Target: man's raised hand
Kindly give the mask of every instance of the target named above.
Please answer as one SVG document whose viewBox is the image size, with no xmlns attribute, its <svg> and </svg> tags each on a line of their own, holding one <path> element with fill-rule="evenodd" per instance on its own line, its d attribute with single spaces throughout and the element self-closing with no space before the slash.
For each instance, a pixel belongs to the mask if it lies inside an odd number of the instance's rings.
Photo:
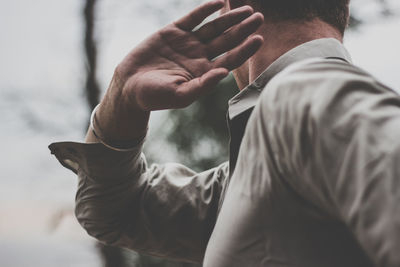
<svg viewBox="0 0 400 267">
<path fill-rule="evenodd" d="M 189 105 L 205 93 L 210 90 L 232 70 L 240 66 L 256 52 L 262 44 L 263 40 L 261 36 L 254 34 L 263 21 L 263 16 L 259 13 L 255 13 L 251 7 L 245 6 L 228 12 L 195 30 L 206 18 L 224 6 L 223 0 L 214 0 L 200 6 L 184 17 L 169 25 L 152 35 L 129 53 L 116 69 L 113 79 L 96 113 L 97 130 L 101 130 L 102 135 L 111 143 L 125 143 L 142 137 L 146 134 L 150 110 L 156 110 L 181 108 Z M 87 137 L 88 142 L 98 141 L 90 130 Z"/>
<path fill-rule="evenodd" d="M 206 92 L 210 90 L 232 70 L 240 66 L 259 49 L 263 41 L 262 37 L 258 35 L 253 35 L 263 21 L 263 16 L 259 13 L 255 13 L 251 7 L 247 6 L 232 10 L 207 23 L 198 30 L 193 30 L 209 16 L 222 8 L 225 3 L 221 0 L 216 0 L 205 3 L 182 18 L 155 33 L 130 52 L 116 69 L 113 86 L 118 86 L 126 104 L 132 104 L 145 111 L 180 108 L 188 106 Z"/>
</svg>

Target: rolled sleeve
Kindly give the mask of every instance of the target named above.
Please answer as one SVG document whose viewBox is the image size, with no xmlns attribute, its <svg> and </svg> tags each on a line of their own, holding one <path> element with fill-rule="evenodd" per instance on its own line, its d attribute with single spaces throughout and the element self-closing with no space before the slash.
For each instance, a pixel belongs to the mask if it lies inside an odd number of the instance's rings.
<svg viewBox="0 0 400 267">
<path fill-rule="evenodd" d="M 90 144 L 67 142 L 50 144 L 50 151 L 56 156 L 60 163 L 77 174 L 79 179 L 75 211 L 77 219 L 88 234 L 107 244 L 124 247 L 140 252 L 152 255 L 190 262 L 202 262 L 207 243 L 215 224 L 221 192 L 228 174 L 228 163 L 224 163 L 217 167 L 201 173 L 197 173 L 182 165 L 173 163 L 148 165 L 139 145 L 135 151 L 125 152 L 114 151 L 101 144 Z"/>
</svg>

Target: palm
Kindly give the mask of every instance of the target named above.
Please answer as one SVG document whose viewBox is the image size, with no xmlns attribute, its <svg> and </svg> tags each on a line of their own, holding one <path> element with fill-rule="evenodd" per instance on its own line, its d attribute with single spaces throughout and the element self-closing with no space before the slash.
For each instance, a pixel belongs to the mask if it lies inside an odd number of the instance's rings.
<svg viewBox="0 0 400 267">
<path fill-rule="evenodd" d="M 259 37 L 247 38 L 262 24 L 262 15 L 252 15 L 252 9 L 246 7 L 232 11 L 205 25 L 195 32 L 191 31 L 208 16 L 222 7 L 220 1 L 214 1 L 201 6 L 187 16 L 176 22 L 167 26 L 156 33 L 132 51 L 122 63 L 121 67 L 127 75 L 126 89 L 133 91 L 138 105 L 145 110 L 152 110 L 183 107 L 190 104 L 205 92 L 212 88 L 233 69 L 241 65 L 252 55 L 256 52 L 263 40 Z M 133 74 L 129 73 L 134 70 Z"/>
</svg>

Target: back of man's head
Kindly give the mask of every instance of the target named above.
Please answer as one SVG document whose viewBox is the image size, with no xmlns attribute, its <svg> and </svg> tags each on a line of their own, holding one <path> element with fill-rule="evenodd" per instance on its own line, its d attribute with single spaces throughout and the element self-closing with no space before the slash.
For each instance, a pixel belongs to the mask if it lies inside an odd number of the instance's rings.
<svg viewBox="0 0 400 267">
<path fill-rule="evenodd" d="M 259 8 L 265 16 L 267 20 L 276 22 L 287 21 L 309 21 L 318 18 L 339 30 L 341 34 L 343 34 L 348 23 L 349 13 L 349 4 L 350 0 L 248 0 L 251 4 Z"/>
</svg>

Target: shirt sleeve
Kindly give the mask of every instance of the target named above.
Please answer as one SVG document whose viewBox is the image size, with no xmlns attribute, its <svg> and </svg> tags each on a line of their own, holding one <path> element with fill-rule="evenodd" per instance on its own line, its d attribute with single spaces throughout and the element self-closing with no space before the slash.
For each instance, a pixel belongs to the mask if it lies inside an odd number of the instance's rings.
<svg viewBox="0 0 400 267">
<path fill-rule="evenodd" d="M 67 167 L 78 175 L 79 182 L 76 197 L 75 213 L 79 222 L 88 233 L 100 241 L 110 245 L 125 247 L 146 254 L 178 260 L 192 262 L 202 262 L 207 243 L 215 224 L 221 192 L 228 175 L 228 162 L 224 163 L 217 167 L 200 173 L 195 172 L 186 167 L 179 164 L 155 164 L 148 166 L 145 157 L 141 152 L 142 144 L 135 151 L 127 152 L 114 151 L 98 143 L 89 144 L 83 143 L 64 142 L 51 144 L 49 148 L 63 166 Z"/>
<path fill-rule="evenodd" d="M 372 261 L 378 266 L 396 267 L 400 265 L 400 99 L 399 95 L 355 67 L 344 63 L 325 63 L 321 62 L 309 65 L 280 77 L 271 87 L 274 91 L 269 93 L 267 103 L 271 108 L 269 112 L 273 115 L 269 133 L 273 138 L 276 154 L 276 161 L 281 172 L 293 189 L 308 201 L 333 218 L 343 222 Z"/>
</svg>

